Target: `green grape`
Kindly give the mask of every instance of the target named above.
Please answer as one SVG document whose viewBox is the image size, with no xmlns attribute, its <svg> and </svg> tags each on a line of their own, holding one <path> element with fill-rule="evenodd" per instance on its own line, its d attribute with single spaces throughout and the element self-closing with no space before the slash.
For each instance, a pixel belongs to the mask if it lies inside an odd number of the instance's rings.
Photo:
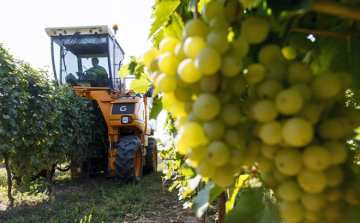
<svg viewBox="0 0 360 223">
<path fill-rule="evenodd" d="M 328 141 L 323 144 L 323 145 L 330 153 L 330 163 L 333 164 L 340 164 L 344 163 L 347 159 L 348 155 L 348 149 L 345 144 L 337 141 Z"/>
<path fill-rule="evenodd" d="M 272 99 L 283 89 L 283 85 L 279 80 L 273 79 L 265 79 L 264 81 L 260 82 L 257 88 L 257 94 L 259 98 L 266 99 Z"/>
<path fill-rule="evenodd" d="M 198 147 L 198 146 L 205 145 L 208 141 L 205 135 L 205 133 L 202 127 L 199 123 L 193 122 L 188 122 L 181 127 L 179 131 L 179 134 L 181 134 L 182 139 L 186 141 L 186 142 L 191 148 Z"/>
<path fill-rule="evenodd" d="M 287 46 L 283 47 L 281 51 L 284 58 L 288 60 L 293 60 L 297 57 L 297 53 L 295 48 L 289 45 L 290 46 Z"/>
<path fill-rule="evenodd" d="M 154 57 L 152 61 L 150 63 L 149 68 L 151 72 L 154 72 L 159 70 L 158 61 L 160 56 L 155 56 L 157 57 Z"/>
<path fill-rule="evenodd" d="M 177 86 L 174 92 L 174 95 L 177 100 L 181 102 L 186 102 L 191 100 L 192 95 L 192 91 L 190 87 L 184 88 L 186 87 L 183 87 Z"/>
<path fill-rule="evenodd" d="M 323 212 L 323 214 L 328 221 L 332 222 L 336 222 L 340 216 L 342 212 L 342 204 L 341 202 L 338 202 L 334 203 L 328 203 L 326 207 Z"/>
<path fill-rule="evenodd" d="M 305 102 L 310 101 L 312 98 L 312 91 L 310 87 L 306 84 L 302 83 L 298 83 L 300 84 L 295 84 L 290 87 L 290 89 L 297 91 L 299 93 L 300 93 L 303 98 Z"/>
<path fill-rule="evenodd" d="M 174 53 L 180 61 L 182 61 L 186 59 L 187 57 L 184 52 L 184 45 L 181 41 L 181 43 L 177 44 L 174 50 Z"/>
<path fill-rule="evenodd" d="M 194 161 L 197 161 L 198 163 L 206 159 L 206 149 L 208 149 L 204 146 L 200 146 L 195 148 L 190 148 L 188 151 L 187 156 L 188 158 Z"/>
<path fill-rule="evenodd" d="M 277 62 L 272 63 L 266 66 L 266 72 L 265 74 L 266 78 L 271 78 L 276 79 L 282 82 L 283 80 L 284 82 L 287 72 L 287 65 L 286 63 L 281 61 L 277 61 Z"/>
<path fill-rule="evenodd" d="M 342 86 L 342 90 L 341 88 L 340 92 L 346 92 L 346 90 L 348 90 L 351 86 L 353 82 L 352 77 L 349 73 L 345 72 L 336 72 L 335 75 L 337 75 L 341 80 Z"/>
<path fill-rule="evenodd" d="M 244 152 L 237 149 L 232 148 L 231 150 L 230 148 L 230 152 L 229 163 L 234 166 L 241 166 L 243 164 L 244 158 Z"/>
<path fill-rule="evenodd" d="M 255 161 L 256 163 L 257 156 L 256 154 L 250 153 L 246 153 L 244 156 L 244 160 L 243 165 L 246 166 L 250 166 L 254 165 Z"/>
<path fill-rule="evenodd" d="M 188 118 L 188 122 L 194 122 L 201 123 L 203 122 L 199 117 L 198 118 L 192 110 L 189 114 L 188 112 L 187 120 Z"/>
<path fill-rule="evenodd" d="M 300 93 L 292 89 L 286 89 L 281 91 L 277 94 L 277 95 L 275 99 L 276 106 L 278 110 L 281 114 L 287 115 L 291 115 L 295 114 L 301 110 L 303 106 L 304 101 Z"/>
<path fill-rule="evenodd" d="M 257 122 L 252 126 L 251 126 L 250 130 L 250 134 L 255 137 L 259 137 L 260 130 L 263 124 L 262 122 Z"/>
<path fill-rule="evenodd" d="M 302 193 L 301 196 L 301 202 L 305 209 L 311 211 L 319 211 L 323 210 L 326 205 L 326 196 L 322 193 L 316 194 Z"/>
<path fill-rule="evenodd" d="M 191 19 L 185 23 L 183 31 L 183 36 L 188 37 L 195 36 L 199 36 L 205 39 L 205 38 L 209 32 L 209 28 L 202 19 Z"/>
<path fill-rule="evenodd" d="M 301 53 L 306 53 L 311 49 L 313 44 L 311 40 L 307 38 L 307 34 L 297 33 L 290 35 L 289 45 L 296 49 Z"/>
<path fill-rule="evenodd" d="M 261 153 L 264 157 L 268 159 L 273 160 L 275 159 L 276 155 L 280 148 L 278 145 L 270 145 L 263 143 L 262 142 L 260 149 L 261 149 Z"/>
<path fill-rule="evenodd" d="M 194 59 L 199 52 L 207 46 L 205 41 L 202 37 L 198 36 L 193 36 L 187 38 L 184 43 L 183 49 L 186 56 L 191 58 Z"/>
<path fill-rule="evenodd" d="M 352 205 L 356 205 L 359 204 L 359 196 L 358 189 L 353 186 L 350 185 L 345 188 L 344 191 L 343 197 L 346 202 Z"/>
<path fill-rule="evenodd" d="M 241 149 L 245 147 L 245 139 L 240 137 L 237 130 L 232 128 L 227 128 L 224 135 L 224 140 L 228 145 L 238 149 Z"/>
<path fill-rule="evenodd" d="M 327 200 L 331 201 L 329 202 L 334 202 L 339 201 L 342 197 L 343 193 L 341 189 L 338 187 L 328 187 L 326 190 L 326 196 Z"/>
<path fill-rule="evenodd" d="M 289 179 L 289 176 L 283 174 L 279 171 L 276 169 L 273 171 L 273 174 L 275 178 L 278 182 L 281 182 L 286 180 Z"/>
<path fill-rule="evenodd" d="M 279 151 L 278 152 L 275 158 L 275 163 L 277 168 L 281 173 L 286 175 L 289 176 L 293 176 L 298 174 L 302 169 L 301 152 L 295 149 L 289 148 L 287 149 L 283 149 Z"/>
<path fill-rule="evenodd" d="M 258 84 L 249 84 L 247 91 L 247 94 L 248 98 L 257 99 L 258 99 L 257 94 Z"/>
<path fill-rule="evenodd" d="M 178 65 L 177 72 L 181 80 L 186 83 L 191 84 L 196 82 L 200 80 L 202 76 L 202 74 L 199 70 L 195 68 L 193 61 L 193 59 L 189 58 L 184 60 Z"/>
<path fill-rule="evenodd" d="M 311 142 L 314 136 L 314 131 L 313 127 L 310 122 L 303 118 L 298 117 L 294 117 L 289 119 L 283 124 L 283 138 L 288 145 L 296 147 L 301 147 L 305 146 Z"/>
<path fill-rule="evenodd" d="M 229 26 L 229 25 L 225 18 L 223 17 L 216 17 L 212 19 L 211 19 L 209 23 L 209 26 L 211 30 L 215 30 L 218 31 L 220 30 L 227 31 L 227 30 Z"/>
<path fill-rule="evenodd" d="M 360 115 L 359 110 L 353 107 L 337 107 L 335 113 L 336 115 L 346 117 L 350 126 L 352 129 L 356 128 L 360 126 Z"/>
<path fill-rule="evenodd" d="M 208 163 L 209 162 L 218 167 L 221 166 L 225 165 L 229 160 L 230 155 L 230 151 L 228 147 L 224 142 L 220 141 L 214 141 L 209 144 L 206 153 Z"/>
<path fill-rule="evenodd" d="M 277 111 L 275 103 L 273 101 L 266 99 L 262 99 L 264 100 L 260 100 L 254 104 L 253 109 L 253 115 L 254 119 L 260 122 L 267 122 L 275 120 L 278 115 L 278 111 Z"/>
<path fill-rule="evenodd" d="M 164 53 L 159 57 L 158 64 L 159 69 L 164 73 L 169 74 L 167 75 L 175 76 L 177 69 L 177 68 L 180 63 L 180 62 L 176 56 L 174 54 L 170 53 Z"/>
<path fill-rule="evenodd" d="M 271 121 L 263 124 L 260 129 L 259 136 L 259 137 L 262 141 L 264 143 L 271 145 L 275 145 L 279 143 L 282 139 L 282 127 L 280 122 L 276 121 Z"/>
<path fill-rule="evenodd" d="M 220 112 L 221 108 L 221 104 L 219 99 L 215 95 L 208 93 L 201 93 L 193 104 L 193 109 L 195 113 L 196 116 L 205 121 L 208 121 L 215 118 Z"/>
<path fill-rule="evenodd" d="M 225 132 L 225 125 L 222 121 L 218 119 L 215 119 L 205 122 L 204 121 L 203 128 L 205 132 L 205 133 L 209 140 L 220 140 L 223 136 Z"/>
<path fill-rule="evenodd" d="M 286 222 L 301 222 L 304 217 L 304 211 L 301 205 L 297 202 L 290 202 L 284 201 L 280 203 L 280 215 L 282 219 Z"/>
<path fill-rule="evenodd" d="M 229 164 L 216 168 L 216 169 L 215 173 L 212 178 L 215 182 L 215 184 L 221 187 L 226 187 L 231 186 L 234 182 L 234 172 L 233 168 L 235 168 L 231 165 Z"/>
<path fill-rule="evenodd" d="M 177 100 L 174 95 L 173 91 L 169 91 L 171 92 L 162 92 L 162 101 L 168 103 L 176 103 L 177 101 Z"/>
<path fill-rule="evenodd" d="M 299 174 L 297 177 L 297 180 L 301 188 L 308 193 L 314 194 L 321 193 L 326 188 L 327 182 L 326 176 L 324 172 L 316 171 L 307 169 L 303 169 Z"/>
<path fill-rule="evenodd" d="M 259 177 L 262 183 L 266 186 L 271 189 L 275 189 L 278 185 L 279 182 L 277 181 L 272 172 L 263 171 L 263 173 L 262 171 L 260 176 L 261 177 Z"/>
<path fill-rule="evenodd" d="M 219 17 L 223 17 L 224 15 L 224 9 L 223 5 L 220 1 L 214 0 L 213 0 L 204 5 L 204 6 L 202 10 L 202 16 L 205 20 L 205 21 L 209 22 L 210 21 L 214 18 Z"/>
<path fill-rule="evenodd" d="M 261 64 L 265 65 L 265 66 L 274 62 L 280 61 L 282 58 L 282 53 L 280 48 L 281 47 L 275 44 L 267 44 L 261 48 L 258 54 L 258 59 Z"/>
<path fill-rule="evenodd" d="M 199 174 L 203 177 L 207 177 L 208 178 L 212 177 L 215 173 L 216 168 L 215 167 L 215 166 L 210 163 L 206 161 L 203 161 L 199 163 L 196 168 L 196 172 Z"/>
<path fill-rule="evenodd" d="M 212 47 L 217 50 L 221 54 L 225 53 L 228 49 L 230 44 L 229 44 L 226 30 L 212 30 L 208 35 L 206 38 L 206 44 L 211 47 Z"/>
<path fill-rule="evenodd" d="M 155 88 L 157 88 L 156 83 L 157 79 L 160 74 L 162 74 L 159 70 L 157 71 L 155 71 L 151 73 L 151 80 Z M 124 93 L 123 91 L 122 93 Z"/>
<path fill-rule="evenodd" d="M 235 54 L 240 57 L 243 57 L 247 55 L 249 51 L 250 45 L 249 47 L 249 43 L 241 36 L 236 39 L 233 39 L 230 46 L 231 52 Z"/>
<path fill-rule="evenodd" d="M 244 13 L 244 9 L 240 3 L 240 2 L 236 0 L 228 1 L 224 8 L 224 13 L 226 18 L 230 23 L 233 22 L 240 21 L 238 20 L 242 19 Z"/>
<path fill-rule="evenodd" d="M 253 63 L 244 70 L 244 75 L 248 82 L 248 83 L 252 84 L 254 83 L 258 83 L 262 81 L 264 79 L 266 70 L 264 66 L 261 64 L 257 63 Z"/>
<path fill-rule="evenodd" d="M 181 127 L 182 126 L 188 122 L 188 120 L 187 116 L 185 116 L 178 118 L 175 122 L 175 126 L 177 131 L 179 131 L 179 130 Z"/>
<path fill-rule="evenodd" d="M 180 77 L 179 73 L 178 72 L 175 76 L 176 82 L 177 80 L 177 85 L 184 88 L 191 88 L 192 86 L 192 84 L 187 83 L 183 81 Z"/>
<path fill-rule="evenodd" d="M 252 16 L 248 18 L 244 20 L 243 20 L 240 32 L 246 41 L 252 44 L 258 44 L 264 41 L 268 35 L 269 34 L 270 26 L 268 22 L 263 18 L 259 16 Z"/>
<path fill-rule="evenodd" d="M 242 116 L 240 110 L 238 106 L 234 104 L 224 104 L 222 108 L 220 114 L 220 119 L 228 126 L 233 126 L 238 124 L 239 123 Z"/>
<path fill-rule="evenodd" d="M 193 100 L 186 102 L 184 108 L 184 109 L 188 115 L 191 111 L 192 113 L 193 107 L 192 109 L 193 105 Z"/>
<path fill-rule="evenodd" d="M 345 176 L 345 174 L 341 167 L 337 165 L 332 165 L 334 166 L 331 166 L 325 171 L 327 179 L 327 185 L 331 187 L 334 187 L 339 186 L 343 183 Z"/>
<path fill-rule="evenodd" d="M 330 154 L 324 147 L 317 145 L 311 145 L 307 147 L 306 147 L 302 154 L 302 157 L 303 163 L 308 169 L 318 171 L 322 171 L 329 167 L 331 155 Z"/>
<path fill-rule="evenodd" d="M 258 100 L 256 99 L 251 98 L 247 98 L 243 103 L 241 107 L 243 112 L 246 116 L 253 117 L 253 109 Z"/>
<path fill-rule="evenodd" d="M 157 77 L 156 82 L 156 84 L 157 88 L 158 88 L 164 92 L 173 92 L 176 88 L 177 84 L 176 83 L 175 77 L 164 73 L 162 73 Z"/>
<path fill-rule="evenodd" d="M 174 118 L 185 116 L 187 115 L 187 114 L 184 109 L 184 107 L 185 103 L 181 102 L 176 101 L 178 102 L 173 103 L 170 107 L 169 111 Z"/>
<path fill-rule="evenodd" d="M 225 54 L 222 59 L 222 62 L 220 70 L 223 75 L 227 77 L 234 77 L 238 75 L 242 69 L 243 68 L 243 64 L 241 59 L 239 58 L 234 54 Z"/>
<path fill-rule="evenodd" d="M 262 142 L 258 139 L 252 139 L 248 142 L 247 149 L 248 153 L 253 154 L 257 156 L 261 151 L 260 152 L 260 147 L 262 144 Z"/>
<path fill-rule="evenodd" d="M 312 79 L 312 72 L 311 68 L 308 64 L 301 62 L 295 62 L 291 64 L 288 71 L 287 81 L 291 84 L 305 83 L 309 83 Z"/>
<path fill-rule="evenodd" d="M 200 85 L 202 90 L 205 92 L 212 93 L 216 92 L 219 88 L 220 84 L 220 75 L 218 74 L 212 74 L 214 75 L 207 76 L 203 76 L 200 81 Z"/>
<path fill-rule="evenodd" d="M 204 75 L 211 75 L 215 73 L 220 69 L 222 61 L 220 55 L 214 48 L 210 47 L 205 47 L 207 48 L 202 49 L 197 55 L 194 62 L 195 62 L 195 67 L 201 71 Z"/>
<path fill-rule="evenodd" d="M 144 65 L 146 66 L 150 66 L 151 62 L 154 58 L 160 54 L 159 50 L 155 49 L 151 49 L 147 51 L 144 55 Z"/>
<path fill-rule="evenodd" d="M 336 140 L 340 139 L 344 137 L 346 132 L 345 131 L 344 127 L 341 122 L 337 119 L 327 119 L 320 123 L 317 129 L 317 133 L 319 134 L 322 139 L 335 140 Z"/>
<path fill-rule="evenodd" d="M 196 82 L 192 84 L 191 85 L 192 90 L 194 95 L 197 96 L 201 95 L 202 93 L 206 93 L 201 89 L 200 82 L 199 80 L 198 82 Z"/>
<path fill-rule="evenodd" d="M 314 96 L 319 99 L 327 99 L 332 98 L 338 95 L 339 94 L 342 87 L 341 80 L 335 73 L 325 73 L 318 75 L 312 80 L 311 85 L 313 92 Z"/>
<path fill-rule="evenodd" d="M 183 155 L 187 155 L 187 152 L 190 147 L 187 143 L 185 139 L 183 138 L 181 133 L 177 134 L 177 135 L 174 140 L 174 144 L 177 152 Z"/>
<path fill-rule="evenodd" d="M 229 79 L 230 87 L 231 92 L 236 96 L 238 97 L 242 96 L 245 92 L 246 90 L 247 82 L 245 78 L 243 76 L 237 75 L 236 77 Z"/>
<path fill-rule="evenodd" d="M 221 91 L 217 93 L 219 98 L 223 105 L 224 104 L 231 103 L 233 98 L 233 95 L 231 91 L 227 90 L 221 90 Z"/>
<path fill-rule="evenodd" d="M 174 53 L 175 48 L 178 43 L 180 43 L 180 40 L 177 39 L 172 37 L 166 37 L 161 41 L 159 45 L 159 49 L 162 54 L 167 53 Z"/>
<path fill-rule="evenodd" d="M 269 172 L 273 170 L 274 166 L 274 165 L 273 161 L 268 159 L 264 157 L 260 154 L 257 157 L 257 161 L 259 169 L 262 171 L 264 171 Z"/>
<path fill-rule="evenodd" d="M 301 195 L 301 190 L 297 183 L 294 181 L 290 179 L 282 181 L 276 189 L 275 194 L 284 201 L 291 202 L 295 202 L 299 200 Z"/>
</svg>

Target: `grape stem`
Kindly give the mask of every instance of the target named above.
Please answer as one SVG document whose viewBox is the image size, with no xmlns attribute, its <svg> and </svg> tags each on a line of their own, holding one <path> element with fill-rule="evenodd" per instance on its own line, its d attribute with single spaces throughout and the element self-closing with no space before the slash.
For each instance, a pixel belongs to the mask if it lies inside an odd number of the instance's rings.
<svg viewBox="0 0 360 223">
<path fill-rule="evenodd" d="M 322 0 L 323 1 L 314 1 L 312 6 L 312 10 L 322 13 L 329 14 L 352 19 L 356 20 L 360 20 L 360 8 L 357 6 L 342 3 L 326 1 Z"/>
<path fill-rule="evenodd" d="M 200 18 L 200 16 L 198 10 L 198 0 L 193 0 L 194 2 L 194 7 L 193 18 L 196 19 Z"/>
</svg>

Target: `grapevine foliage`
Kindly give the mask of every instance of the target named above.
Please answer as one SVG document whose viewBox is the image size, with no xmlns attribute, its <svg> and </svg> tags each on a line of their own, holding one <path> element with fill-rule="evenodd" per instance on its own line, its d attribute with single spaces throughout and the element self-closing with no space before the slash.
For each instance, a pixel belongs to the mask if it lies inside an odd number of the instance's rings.
<svg viewBox="0 0 360 223">
<path fill-rule="evenodd" d="M 106 137 L 102 137 L 108 131 L 101 121 L 102 116 L 90 100 L 86 100 L 78 96 L 71 88 L 66 86 L 56 87 L 56 84 L 48 79 L 47 71 L 33 69 L 29 64 L 19 60 L 10 55 L 3 45 L 0 46 L 0 161 L 4 162 L 6 156 L 12 174 L 20 177 L 25 186 L 29 184 L 32 178 L 44 169 L 51 169 L 53 164 L 71 160 L 74 163 L 81 163 L 87 158 L 101 155 L 106 145 Z"/>
<path fill-rule="evenodd" d="M 360 85 L 358 60 L 359 28 L 359 1 L 313 1 L 309 0 L 289 1 L 251 0 L 197 1 L 156 1 L 153 16 L 155 20 L 149 34 L 155 47 L 144 54 L 144 64 L 150 72 L 152 84 L 161 95 L 153 109 L 165 109 L 170 113 L 167 122 L 169 136 L 175 138 L 161 155 L 169 161 L 165 179 L 173 178 L 174 182 L 170 189 L 178 188 L 181 197 L 195 197 L 192 207 L 200 218 L 214 197 L 225 191 L 228 195 L 226 222 L 319 222 L 356 221 L 353 215 L 359 208 L 360 194 L 357 177 L 360 168 L 354 163 L 354 151 L 357 141 L 353 140 L 354 130 L 360 125 L 356 99 L 349 102 L 349 95 L 358 95 Z M 206 183 L 205 188 L 196 195 L 194 184 L 199 182 Z M 249 188 L 250 183 L 259 176 L 262 187 Z"/>
</svg>

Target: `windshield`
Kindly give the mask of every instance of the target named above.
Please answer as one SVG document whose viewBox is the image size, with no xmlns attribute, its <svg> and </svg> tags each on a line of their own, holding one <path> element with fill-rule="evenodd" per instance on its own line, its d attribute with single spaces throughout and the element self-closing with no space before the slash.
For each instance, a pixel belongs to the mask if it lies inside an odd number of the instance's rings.
<svg viewBox="0 0 360 223">
<path fill-rule="evenodd" d="M 109 76 L 108 43 L 108 39 L 106 36 L 100 37 L 102 36 L 67 36 L 65 37 L 61 37 L 53 38 L 53 53 L 54 71 L 60 84 L 64 84 L 68 83 L 73 86 L 100 87 L 110 87 Z"/>
<path fill-rule="evenodd" d="M 124 78 L 125 79 L 120 80 L 119 78 L 115 80 L 115 89 L 117 93 L 128 93 L 134 90 L 131 87 L 131 82 L 135 80 L 135 76 L 133 75 L 129 75 Z"/>
</svg>

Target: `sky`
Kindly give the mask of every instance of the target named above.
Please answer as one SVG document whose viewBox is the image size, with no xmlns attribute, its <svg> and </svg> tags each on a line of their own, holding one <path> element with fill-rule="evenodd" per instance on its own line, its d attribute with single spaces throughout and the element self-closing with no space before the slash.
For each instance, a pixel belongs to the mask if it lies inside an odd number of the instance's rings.
<svg viewBox="0 0 360 223">
<path fill-rule="evenodd" d="M 111 28 L 113 24 L 117 24 L 119 28 L 116 38 L 125 52 L 125 63 L 129 61 L 130 56 L 134 56 L 138 57 L 151 48 L 151 42 L 148 38 L 150 27 L 153 20 L 151 17 L 152 11 L 152 6 L 156 0 L 101 0 L 97 1 L 91 0 L 63 0 L 59 1 L 49 0 L 6 0 L 1 3 L 1 11 L 0 40 L 13 56 L 30 63 L 33 68 L 42 68 L 49 65 L 49 70 L 52 74 L 50 47 L 50 39 L 45 32 L 45 27 L 87 26 L 98 25 L 107 25 Z"/>
<path fill-rule="evenodd" d="M 91 0 L 62 0 L 58 1 L 50 0 L 4 0 L 1 4 L 0 42 L 8 49 L 10 54 L 19 59 L 29 63 L 32 68 L 42 68 L 49 71 L 52 75 L 50 40 L 45 31 L 46 27 L 90 26 L 95 25 L 107 25 L 111 28 L 116 23 L 119 28 L 116 38 L 122 48 L 125 52 L 124 64 L 130 61 L 130 56 L 134 56 L 138 57 L 144 54 L 147 50 L 151 48 L 151 42 L 148 38 L 149 32 L 153 19 L 151 18 L 152 10 L 155 0 L 101 0 L 97 1 Z M 158 129 L 156 137 L 160 137 L 162 133 L 164 118 L 162 114 L 158 123 Z"/>
</svg>

